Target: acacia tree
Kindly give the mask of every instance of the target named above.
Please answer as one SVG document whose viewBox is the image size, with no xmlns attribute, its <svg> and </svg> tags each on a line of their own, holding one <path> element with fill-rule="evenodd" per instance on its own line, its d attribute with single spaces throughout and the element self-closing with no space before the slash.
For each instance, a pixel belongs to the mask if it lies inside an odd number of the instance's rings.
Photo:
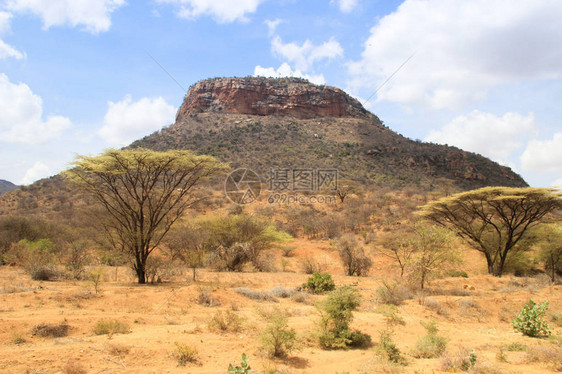
<svg viewBox="0 0 562 374">
<path fill-rule="evenodd" d="M 489 274 L 501 277 L 506 259 L 509 253 L 524 236 L 529 229 L 538 223 L 546 215 L 562 206 L 562 194 L 553 189 L 543 188 L 530 188 L 486 187 L 479 189 L 457 194 L 431 202 L 422 207 L 417 213 L 421 217 L 452 230 L 485 256 Z"/>
<path fill-rule="evenodd" d="M 203 227 L 196 223 L 189 223 L 181 224 L 174 226 L 166 238 L 165 242 L 171 255 L 172 259 L 178 259 L 187 265 L 192 268 L 192 279 L 196 282 L 196 269 L 203 267 L 206 257 L 211 249 L 207 244 L 209 241 L 209 232 Z"/>
<path fill-rule="evenodd" d="M 184 150 L 172 150 L 164 152 L 158 152 L 145 149 L 127 149 L 125 150 L 108 150 L 99 156 L 78 156 L 73 163 L 74 167 L 64 173 L 67 178 L 92 195 L 94 199 L 100 203 L 107 215 L 101 222 L 114 248 L 122 250 L 130 256 L 132 268 L 136 273 L 139 285 L 147 282 L 146 267 L 148 257 L 159 244 L 176 221 L 194 201 L 192 189 L 205 178 L 226 170 L 226 166 L 210 156 L 200 156 Z"/>
<path fill-rule="evenodd" d="M 544 263 L 545 269 L 548 273 L 552 281 L 555 282 L 557 273 L 562 273 L 562 225 L 550 224 L 540 226 L 537 234 L 541 236 L 538 241 L 539 251 L 539 257 Z"/>
</svg>

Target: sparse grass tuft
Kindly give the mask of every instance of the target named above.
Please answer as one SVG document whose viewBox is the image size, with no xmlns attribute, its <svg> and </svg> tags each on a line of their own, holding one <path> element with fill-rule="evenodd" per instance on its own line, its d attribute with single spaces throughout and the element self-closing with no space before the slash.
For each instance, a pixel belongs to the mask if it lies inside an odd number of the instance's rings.
<svg viewBox="0 0 562 374">
<path fill-rule="evenodd" d="M 422 324 L 428 333 L 420 339 L 418 341 L 412 353 L 413 356 L 417 358 L 430 358 L 439 357 L 445 350 L 447 342 L 446 338 L 438 335 L 437 323 L 434 319 L 430 321 Z"/>
<path fill-rule="evenodd" d="M 220 306 L 221 304 L 219 299 L 213 296 L 212 290 L 211 290 L 207 288 L 202 288 L 204 289 L 200 289 L 197 300 L 197 304 L 207 306 L 209 307 Z"/>
<path fill-rule="evenodd" d="M 26 343 L 27 341 L 23 336 L 21 333 L 17 332 L 12 334 L 11 343 L 15 345 L 21 345 Z"/>
</svg>

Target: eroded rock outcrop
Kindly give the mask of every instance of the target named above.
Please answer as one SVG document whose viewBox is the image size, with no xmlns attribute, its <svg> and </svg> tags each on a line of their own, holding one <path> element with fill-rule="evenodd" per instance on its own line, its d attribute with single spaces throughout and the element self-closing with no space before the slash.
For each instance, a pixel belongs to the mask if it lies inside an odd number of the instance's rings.
<svg viewBox="0 0 562 374">
<path fill-rule="evenodd" d="M 235 114 L 292 116 L 297 118 L 306 119 L 321 117 L 368 117 L 373 116 L 359 102 L 338 88 L 314 85 L 305 80 L 297 78 L 278 78 L 246 77 L 244 78 L 218 78 L 201 81 L 192 86 L 186 96 L 184 101 L 177 114 L 176 122 L 179 122 L 187 116 L 202 112 L 229 113 Z"/>
</svg>

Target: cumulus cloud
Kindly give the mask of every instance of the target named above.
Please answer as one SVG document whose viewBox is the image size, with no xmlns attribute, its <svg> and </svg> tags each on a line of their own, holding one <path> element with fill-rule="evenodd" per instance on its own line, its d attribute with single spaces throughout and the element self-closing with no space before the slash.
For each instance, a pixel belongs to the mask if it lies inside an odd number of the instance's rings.
<svg viewBox="0 0 562 374">
<path fill-rule="evenodd" d="M 38 161 L 30 168 L 26 171 L 24 177 L 20 180 L 19 185 L 28 185 L 39 179 L 51 176 L 53 174 L 50 168 L 42 162 Z"/>
<path fill-rule="evenodd" d="M 219 23 L 230 23 L 236 21 L 247 21 L 246 14 L 255 12 L 260 4 L 266 0 L 238 0 L 234 1 L 230 0 L 156 0 L 160 3 L 166 3 L 174 5 L 178 9 L 177 13 L 178 17 L 190 19 L 194 19 L 203 16 L 211 16 Z"/>
<path fill-rule="evenodd" d="M 51 0 L 47 1 L 41 0 L 7 0 L 5 5 L 8 10 L 18 13 L 30 13 L 40 17 L 43 21 L 43 27 L 47 29 L 53 26 L 69 25 L 73 27 L 81 26 L 83 30 L 94 34 L 101 32 L 108 31 L 111 25 L 111 14 L 117 9 L 126 4 L 125 0 Z"/>
<path fill-rule="evenodd" d="M 320 45 L 315 45 L 308 39 L 300 45 L 294 42 L 284 43 L 279 36 L 275 36 L 272 41 L 271 45 L 272 51 L 274 54 L 291 62 L 294 63 L 297 69 L 305 71 L 309 69 L 315 62 L 325 59 L 332 59 L 338 57 L 342 57 L 344 53 L 343 49 L 339 43 L 332 37 L 326 42 Z"/>
<path fill-rule="evenodd" d="M 9 45 L 2 40 L 0 40 L 0 59 L 8 58 L 13 57 L 11 58 L 21 59 L 25 57 L 25 54 L 17 50 L 13 47 Z M 10 20 L 13 15 L 7 12 L 0 11 L 0 35 L 2 35 L 10 30 Z"/>
<path fill-rule="evenodd" d="M 562 2 L 546 0 L 506 2 L 502 1 L 474 0 L 470 1 L 458 0 L 406 0 L 396 11 L 382 18 L 371 30 L 360 59 L 349 64 L 349 71 L 352 77 L 350 84 L 357 87 L 376 87 L 414 52 L 414 58 L 378 94 L 378 98 L 410 105 L 418 105 L 436 109 L 461 107 L 467 103 L 485 98 L 488 90 L 499 84 L 520 81 L 524 79 L 550 79 L 562 76 L 562 49 L 557 47 L 562 43 L 562 28 L 557 26 L 562 15 Z"/>
<path fill-rule="evenodd" d="M 306 79 L 315 84 L 321 85 L 326 83 L 323 74 L 317 75 L 311 75 L 302 73 L 300 70 L 293 70 L 288 63 L 284 62 L 278 69 L 272 68 L 274 67 L 264 68 L 259 65 L 255 67 L 253 76 L 274 77 L 274 78 L 285 77 L 295 77 L 302 78 Z"/>
<path fill-rule="evenodd" d="M 107 111 L 104 117 L 103 127 L 97 132 L 110 146 L 124 146 L 141 137 L 160 129 L 164 126 L 174 122 L 176 109 L 165 101 L 162 97 L 152 98 L 142 98 L 134 103 L 130 95 L 126 95 L 123 100 L 116 102 L 109 102 Z"/>
<path fill-rule="evenodd" d="M 524 170 L 540 173 L 546 173 L 550 172 L 555 173 L 562 173 L 562 131 L 554 134 L 552 139 L 544 140 L 533 140 L 529 142 L 525 150 L 521 156 L 521 165 Z"/>
<path fill-rule="evenodd" d="M 43 114 L 42 101 L 41 97 L 35 95 L 27 85 L 23 83 L 15 84 L 10 82 L 8 77 L 4 74 L 0 74 L 0 142 L 37 144 L 58 137 L 63 131 L 71 127 L 71 122 L 68 118 L 60 116 L 49 116 L 43 121 Z"/>
<path fill-rule="evenodd" d="M 511 164 L 509 159 L 512 154 L 524 146 L 526 140 L 535 132 L 537 127 L 533 114 L 524 115 L 509 112 L 500 117 L 476 110 L 465 116 L 458 116 L 439 130 L 432 130 L 424 140 L 437 143 L 453 145 L 465 150 L 481 154 L 503 164 Z"/>
<path fill-rule="evenodd" d="M 347 13 L 351 12 L 358 4 L 358 0 L 332 0 L 331 3 L 337 3 L 337 4 L 341 12 Z"/>
</svg>

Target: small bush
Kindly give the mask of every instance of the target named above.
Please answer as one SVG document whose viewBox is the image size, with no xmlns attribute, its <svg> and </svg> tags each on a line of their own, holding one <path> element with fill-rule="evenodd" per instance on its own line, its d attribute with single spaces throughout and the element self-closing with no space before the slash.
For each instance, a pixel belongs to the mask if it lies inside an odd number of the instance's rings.
<svg viewBox="0 0 562 374">
<path fill-rule="evenodd" d="M 49 266 L 39 266 L 41 267 L 37 267 L 30 270 L 30 276 L 32 280 L 45 281 L 51 281 L 55 279 L 59 276 L 59 274 L 53 267 Z"/>
<path fill-rule="evenodd" d="M 379 346 L 378 344 L 379 353 L 388 361 L 396 364 L 403 365 L 407 365 L 407 360 L 403 357 L 401 352 L 392 339 L 391 331 L 381 331 L 379 337 Z"/>
<path fill-rule="evenodd" d="M 320 346 L 325 349 L 339 349 L 351 347 L 364 347 L 370 345 L 370 337 L 358 331 L 349 331 L 349 324 L 353 318 L 353 311 L 359 307 L 360 303 L 360 296 L 357 290 L 347 286 L 339 288 L 332 292 L 330 296 L 317 306 L 321 314 L 320 329 L 318 336 Z"/>
<path fill-rule="evenodd" d="M 128 324 L 117 320 L 99 320 L 95 325 L 93 331 L 95 335 L 107 335 L 111 336 L 118 333 L 125 334 L 130 333 L 130 329 Z"/>
<path fill-rule="evenodd" d="M 198 350 L 188 345 L 183 343 L 175 342 L 175 346 L 176 346 L 175 350 L 173 354 L 177 361 L 179 366 L 184 366 L 188 363 L 197 363 L 199 359 L 198 356 Z"/>
<path fill-rule="evenodd" d="M 512 326 L 517 330 L 530 337 L 549 336 L 551 332 L 547 323 L 542 318 L 545 312 L 548 308 L 548 301 L 538 304 L 531 299 L 530 299 L 520 312 L 518 316 L 512 321 Z"/>
<path fill-rule="evenodd" d="M 237 332 L 241 330 L 243 321 L 237 314 L 231 311 L 217 311 L 213 316 L 208 324 L 209 329 L 225 332 Z"/>
<path fill-rule="evenodd" d="M 404 286 L 397 282 L 392 284 L 387 282 L 383 281 L 383 286 L 379 287 L 376 291 L 378 302 L 382 304 L 401 305 L 403 301 L 412 298 L 412 294 L 408 288 Z"/>
<path fill-rule="evenodd" d="M 562 371 L 562 347 L 558 346 L 550 345 L 537 345 L 539 346 L 529 347 L 526 353 L 526 360 L 529 362 L 541 362 L 546 363 L 552 365 L 555 371 Z"/>
<path fill-rule="evenodd" d="M 294 348 L 296 337 L 296 330 L 288 327 L 288 319 L 285 314 L 278 310 L 277 310 L 269 316 L 269 323 L 261 334 L 260 336 L 264 349 L 270 357 L 286 357 Z"/>
<path fill-rule="evenodd" d="M 310 277 L 308 278 L 307 282 L 303 284 L 303 288 L 306 289 L 315 294 L 322 294 L 326 292 L 335 290 L 335 284 L 330 274 L 326 273 L 315 273 Z"/>
<path fill-rule="evenodd" d="M 22 335 L 21 333 L 15 333 L 12 335 L 11 342 L 12 344 L 19 345 L 25 344 L 27 341 Z"/>
<path fill-rule="evenodd" d="M 249 358 L 244 352 L 242 355 L 242 359 L 241 364 L 235 367 L 231 364 L 229 364 L 228 371 L 229 374 L 246 374 L 250 372 L 251 368 L 248 363 L 249 359 Z"/>
<path fill-rule="evenodd" d="M 34 327 L 32 333 L 33 336 L 48 337 L 63 337 L 68 336 L 69 326 L 65 321 L 59 324 L 41 324 Z"/>
<path fill-rule="evenodd" d="M 345 270 L 346 271 L 346 275 L 351 276 L 355 275 L 360 276 L 366 276 L 373 264 L 372 260 L 364 253 L 364 250 L 352 234 L 346 234 L 336 241 L 336 246 Z"/>
<path fill-rule="evenodd" d="M 415 348 L 412 353 L 414 357 L 419 358 L 430 358 L 439 357 L 445 350 L 447 342 L 447 339 L 441 336 L 437 335 L 438 331 L 436 321 L 433 320 L 426 323 L 422 323 L 428 333 L 418 341 Z"/>
</svg>

